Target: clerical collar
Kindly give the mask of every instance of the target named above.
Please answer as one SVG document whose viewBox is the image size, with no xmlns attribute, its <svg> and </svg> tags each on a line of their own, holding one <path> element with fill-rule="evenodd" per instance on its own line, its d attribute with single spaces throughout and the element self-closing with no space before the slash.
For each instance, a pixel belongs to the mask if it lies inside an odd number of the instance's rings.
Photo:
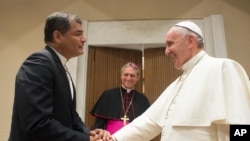
<svg viewBox="0 0 250 141">
<path fill-rule="evenodd" d="M 48 46 L 56 53 L 64 67 L 66 67 L 67 59 L 61 54 L 52 47 Z"/>
<path fill-rule="evenodd" d="M 195 66 L 195 65 L 206 53 L 206 52 L 202 50 L 194 56 L 184 64 L 181 68 L 184 72 L 188 71 L 190 69 L 194 66 Z"/>
<path fill-rule="evenodd" d="M 125 88 L 126 87 L 122 85 L 122 87 L 124 90 L 125 91 L 128 93 L 130 93 L 134 88 L 131 89 Z"/>
</svg>

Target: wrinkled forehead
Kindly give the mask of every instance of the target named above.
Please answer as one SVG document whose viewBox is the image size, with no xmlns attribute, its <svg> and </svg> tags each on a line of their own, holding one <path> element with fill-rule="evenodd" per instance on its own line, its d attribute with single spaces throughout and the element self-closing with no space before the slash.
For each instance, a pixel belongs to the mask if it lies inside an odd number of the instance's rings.
<svg viewBox="0 0 250 141">
<path fill-rule="evenodd" d="M 139 72 L 134 68 L 130 66 L 128 66 L 124 68 L 121 74 L 122 78 L 124 76 L 128 76 L 129 75 L 130 76 L 139 77 Z"/>
<path fill-rule="evenodd" d="M 127 66 L 123 68 L 122 73 L 129 72 L 137 72 L 137 70 L 131 66 Z"/>
<path fill-rule="evenodd" d="M 177 38 L 182 37 L 183 33 L 182 35 L 179 28 L 181 27 L 179 27 L 174 26 L 170 28 L 166 33 L 166 39 L 171 38 Z"/>
</svg>

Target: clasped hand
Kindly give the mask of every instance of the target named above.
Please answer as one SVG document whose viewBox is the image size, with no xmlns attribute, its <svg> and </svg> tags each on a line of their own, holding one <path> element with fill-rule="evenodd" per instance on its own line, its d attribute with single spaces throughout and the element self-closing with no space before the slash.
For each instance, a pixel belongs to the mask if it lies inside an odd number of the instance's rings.
<svg viewBox="0 0 250 141">
<path fill-rule="evenodd" d="M 113 141 L 111 134 L 107 131 L 102 129 L 93 129 L 95 130 L 91 130 L 90 133 L 90 141 Z"/>
</svg>

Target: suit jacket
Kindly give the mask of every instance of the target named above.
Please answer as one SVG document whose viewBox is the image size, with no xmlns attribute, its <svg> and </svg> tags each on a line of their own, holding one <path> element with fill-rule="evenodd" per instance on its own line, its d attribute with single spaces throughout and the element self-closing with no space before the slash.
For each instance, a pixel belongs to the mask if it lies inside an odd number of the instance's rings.
<svg viewBox="0 0 250 141">
<path fill-rule="evenodd" d="M 20 68 L 16 76 L 15 91 L 12 120 L 11 129 L 9 139 L 9 141 L 80 141 L 89 141 L 89 133 L 88 129 L 81 120 L 76 111 L 76 96 L 74 92 L 74 98 L 72 101 L 69 82 L 64 68 L 60 60 L 54 51 L 49 47 L 47 45 L 44 49 L 29 56 L 24 62 Z"/>
</svg>

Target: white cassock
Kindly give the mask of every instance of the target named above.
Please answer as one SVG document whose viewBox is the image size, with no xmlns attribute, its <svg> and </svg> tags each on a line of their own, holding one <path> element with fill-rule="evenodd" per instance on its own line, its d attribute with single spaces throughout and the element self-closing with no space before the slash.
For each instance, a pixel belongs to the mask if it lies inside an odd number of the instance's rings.
<svg viewBox="0 0 250 141">
<path fill-rule="evenodd" d="M 234 61 L 229 59 L 215 58 L 211 57 L 203 51 L 200 52 L 182 66 L 183 74 L 179 77 L 168 87 L 164 91 L 152 105 L 140 116 L 128 125 L 116 132 L 113 136 L 115 138 L 119 141 L 149 141 L 161 133 L 161 141 L 229 141 L 229 124 L 250 124 L 250 86 L 249 79 L 245 71 L 241 65 Z"/>
</svg>

